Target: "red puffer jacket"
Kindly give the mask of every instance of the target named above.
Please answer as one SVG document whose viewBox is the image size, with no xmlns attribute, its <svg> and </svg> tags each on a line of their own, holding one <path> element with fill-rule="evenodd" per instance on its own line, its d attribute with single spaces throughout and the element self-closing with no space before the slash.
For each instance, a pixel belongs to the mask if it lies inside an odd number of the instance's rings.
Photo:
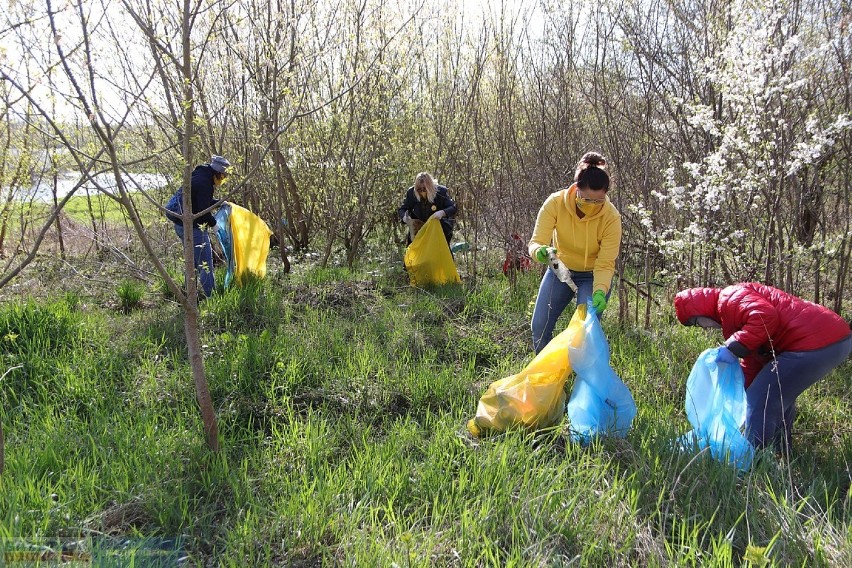
<svg viewBox="0 0 852 568">
<path fill-rule="evenodd" d="M 681 323 L 687 323 L 692 317 L 701 316 L 708 317 L 720 323 L 727 345 L 735 355 L 743 358 L 742 364 L 747 388 L 756 374 L 772 359 L 772 352 L 779 353 L 791 351 L 810 351 L 824 348 L 845 338 L 851 333 L 849 324 L 837 314 L 822 306 L 799 298 L 776 288 L 756 283 L 741 283 L 722 288 L 694 288 L 679 292 L 675 298 L 676 315 Z"/>
</svg>

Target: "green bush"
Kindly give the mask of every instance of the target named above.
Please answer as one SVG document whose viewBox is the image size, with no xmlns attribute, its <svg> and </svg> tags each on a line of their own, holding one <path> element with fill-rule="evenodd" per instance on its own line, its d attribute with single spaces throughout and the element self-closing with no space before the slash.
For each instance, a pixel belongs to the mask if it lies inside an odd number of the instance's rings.
<svg viewBox="0 0 852 568">
<path fill-rule="evenodd" d="M 23 304 L 11 305 L 0 311 L 0 338 L 3 354 L 18 353 L 29 353 L 44 356 L 68 349 L 73 349 L 79 336 L 79 316 L 75 314 L 67 302 L 56 302 L 48 304 L 38 304 L 33 301 L 29 301 Z"/>
<path fill-rule="evenodd" d="M 127 313 L 138 307 L 145 293 L 145 285 L 140 282 L 133 280 L 123 280 L 116 289 L 119 299 L 122 312 Z"/>
</svg>

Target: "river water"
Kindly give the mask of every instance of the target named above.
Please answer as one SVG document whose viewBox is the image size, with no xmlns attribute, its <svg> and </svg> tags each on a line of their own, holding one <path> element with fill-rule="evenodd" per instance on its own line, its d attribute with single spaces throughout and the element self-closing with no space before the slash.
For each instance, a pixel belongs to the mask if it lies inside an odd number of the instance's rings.
<svg viewBox="0 0 852 568">
<path fill-rule="evenodd" d="M 147 190 L 148 191 L 160 189 L 166 186 L 168 182 L 167 177 L 161 174 L 138 173 L 136 174 L 124 174 L 123 179 L 127 191 Z M 54 181 L 49 178 L 42 178 L 41 181 L 30 186 L 29 190 L 20 192 L 15 198 L 24 201 L 32 200 L 49 202 L 53 200 Z M 117 193 L 115 178 L 110 174 L 101 174 L 94 176 L 97 183 L 88 180 L 84 182 L 75 195 L 86 196 L 87 190 L 90 195 L 97 193 L 100 187 L 110 192 Z M 80 180 L 80 175 L 76 173 L 63 173 L 58 176 L 56 182 L 56 190 L 57 198 L 61 199 L 74 189 Z"/>
</svg>

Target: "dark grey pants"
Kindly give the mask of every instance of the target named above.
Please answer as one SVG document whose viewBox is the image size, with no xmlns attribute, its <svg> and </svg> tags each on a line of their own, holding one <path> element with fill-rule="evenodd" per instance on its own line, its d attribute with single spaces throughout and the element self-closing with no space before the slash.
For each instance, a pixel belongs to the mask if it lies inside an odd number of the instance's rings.
<svg viewBox="0 0 852 568">
<path fill-rule="evenodd" d="M 789 452 L 791 445 L 790 437 L 796 412 L 795 402 L 797 397 L 847 359 L 852 351 L 852 335 L 838 342 L 818 350 L 780 353 L 774 360 L 762 368 L 746 391 L 748 407 L 747 411 L 746 432 L 749 439 L 757 449 L 772 445 L 779 451 Z"/>
</svg>

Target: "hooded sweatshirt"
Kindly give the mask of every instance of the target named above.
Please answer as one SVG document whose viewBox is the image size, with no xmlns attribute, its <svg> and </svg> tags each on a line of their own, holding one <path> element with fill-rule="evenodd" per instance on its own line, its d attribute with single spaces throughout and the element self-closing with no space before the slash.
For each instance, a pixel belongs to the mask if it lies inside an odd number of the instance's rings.
<svg viewBox="0 0 852 568">
<path fill-rule="evenodd" d="M 772 360 L 772 353 L 811 351 L 826 347 L 844 339 L 852 333 L 848 323 L 836 313 L 820 305 L 802 299 L 776 288 L 758 283 L 741 283 L 722 288 L 694 288 L 681 291 L 676 295 L 674 303 L 678 320 L 685 325 L 692 318 L 699 316 L 707 317 L 721 324 L 724 338 L 729 349 L 741 359 L 747 388 L 758 372 Z"/>
<path fill-rule="evenodd" d="M 622 230 L 620 214 L 608 198 L 598 211 L 582 218 L 577 215 L 576 206 L 577 185 L 573 184 L 569 187 L 551 194 L 545 201 L 538 214 L 535 226 L 528 248 L 530 256 L 535 257 L 535 253 L 541 246 L 552 246 L 557 249 L 557 255 L 565 266 L 575 272 L 594 272 L 593 292 L 601 289 L 605 294 L 609 291 L 615 268 L 615 261 L 619 253 Z"/>
<path fill-rule="evenodd" d="M 194 214 L 204 210 L 221 201 L 213 198 L 215 186 L 213 177 L 216 172 L 208 163 L 197 166 L 193 171 L 191 177 L 191 195 L 192 209 Z M 183 189 L 181 187 L 172 197 L 166 207 L 170 211 L 177 215 L 166 215 L 174 223 L 182 223 L 180 216 L 182 212 Z M 205 225 L 213 228 L 216 224 L 216 220 L 212 213 L 209 211 L 194 221 L 194 227 Z"/>
</svg>

